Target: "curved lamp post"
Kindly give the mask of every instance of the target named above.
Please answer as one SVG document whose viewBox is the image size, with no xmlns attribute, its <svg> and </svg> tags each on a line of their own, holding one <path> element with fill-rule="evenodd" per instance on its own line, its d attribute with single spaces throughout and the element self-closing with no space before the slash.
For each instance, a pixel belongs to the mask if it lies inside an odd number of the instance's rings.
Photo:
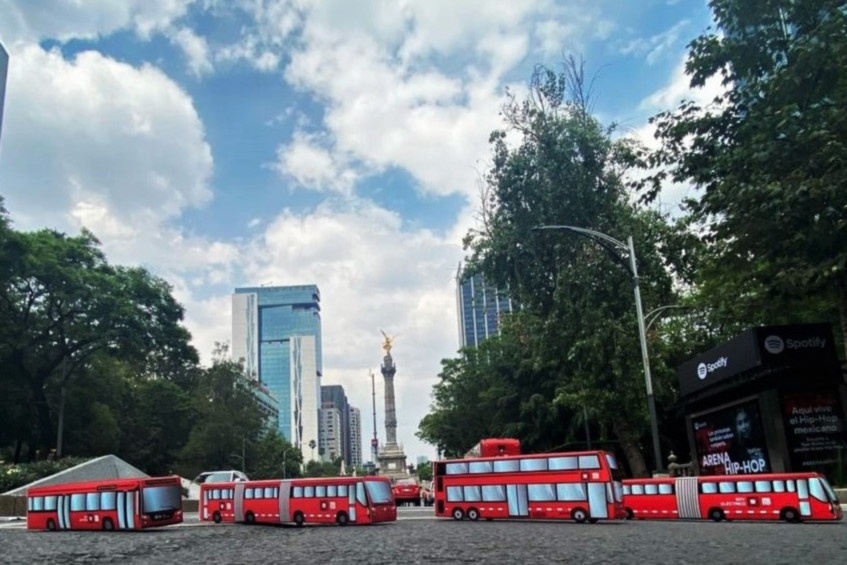
<svg viewBox="0 0 847 565">
<path fill-rule="evenodd" d="M 584 228 L 562 225 L 543 225 L 532 228 L 533 231 L 550 230 L 568 231 L 591 238 L 611 252 L 611 246 L 628 254 L 629 262 L 629 270 L 633 278 L 633 282 L 641 348 L 649 412 L 650 414 L 655 465 L 657 472 L 662 470 L 662 462 L 656 409 L 653 391 L 646 337 L 645 318 L 643 313 L 633 240 L 629 235 L 626 244 L 603 233 Z"/>
</svg>

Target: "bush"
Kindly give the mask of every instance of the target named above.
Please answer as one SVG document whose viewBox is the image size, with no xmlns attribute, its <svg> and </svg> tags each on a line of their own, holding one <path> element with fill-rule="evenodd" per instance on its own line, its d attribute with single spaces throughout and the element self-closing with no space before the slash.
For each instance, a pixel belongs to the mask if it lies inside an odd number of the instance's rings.
<svg viewBox="0 0 847 565">
<path fill-rule="evenodd" d="M 0 494 L 17 488 L 75 466 L 88 460 L 88 459 L 70 457 L 55 461 L 40 461 L 15 465 L 11 464 L 4 464 L 0 465 Z"/>
</svg>

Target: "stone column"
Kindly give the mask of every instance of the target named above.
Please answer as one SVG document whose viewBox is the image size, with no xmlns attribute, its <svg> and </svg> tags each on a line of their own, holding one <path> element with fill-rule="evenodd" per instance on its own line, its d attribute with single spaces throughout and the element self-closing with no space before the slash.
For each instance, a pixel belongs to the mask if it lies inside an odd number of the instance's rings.
<svg viewBox="0 0 847 565">
<path fill-rule="evenodd" d="M 396 433 L 397 427 L 394 386 L 393 381 L 396 371 L 390 352 L 385 356 L 381 369 L 382 374 L 384 378 L 384 394 L 385 416 L 386 438 L 386 446 L 397 446 L 397 437 Z"/>
</svg>

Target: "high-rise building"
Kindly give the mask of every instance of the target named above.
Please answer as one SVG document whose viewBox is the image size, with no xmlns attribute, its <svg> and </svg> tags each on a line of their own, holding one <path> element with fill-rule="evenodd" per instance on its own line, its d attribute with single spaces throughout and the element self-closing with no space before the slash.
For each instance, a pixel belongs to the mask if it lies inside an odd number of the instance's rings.
<svg viewBox="0 0 847 565">
<path fill-rule="evenodd" d="M 322 405 L 329 403 L 338 409 L 341 419 L 341 428 L 339 431 L 342 452 L 338 454 L 343 457 L 345 462 L 348 466 L 352 464 L 350 456 L 350 435 L 349 404 L 344 389 L 341 385 L 325 385 L 321 387 L 321 399 Z"/>
<path fill-rule="evenodd" d="M 320 411 L 320 452 L 321 461 L 327 462 L 331 462 L 343 456 L 342 440 L 344 433 L 342 421 L 342 414 L 338 407 L 332 402 L 324 401 Z"/>
<path fill-rule="evenodd" d="M 488 337 L 499 333 L 500 321 L 502 316 L 512 312 L 517 309 L 510 297 L 504 293 L 485 284 L 482 274 L 472 275 L 467 275 L 460 264 L 456 274 L 458 322 L 460 343 L 460 347 L 477 346 Z"/>
<path fill-rule="evenodd" d="M 312 453 L 311 441 L 316 447 L 319 442 L 320 380 L 322 371 L 320 295 L 317 285 L 236 288 L 232 298 L 232 355 L 235 360 L 243 360 L 247 374 L 264 385 L 279 404 L 279 433 L 302 451 L 304 461 L 309 461 Z"/>
<path fill-rule="evenodd" d="M 0 44 L 0 140 L 2 137 L 2 129 L 6 83 L 8 71 L 8 65 L 9 57 L 2 44 Z"/>
<path fill-rule="evenodd" d="M 363 460 L 361 414 L 359 408 L 351 406 L 349 408 L 350 434 L 350 466 L 354 468 L 362 466 Z"/>
</svg>

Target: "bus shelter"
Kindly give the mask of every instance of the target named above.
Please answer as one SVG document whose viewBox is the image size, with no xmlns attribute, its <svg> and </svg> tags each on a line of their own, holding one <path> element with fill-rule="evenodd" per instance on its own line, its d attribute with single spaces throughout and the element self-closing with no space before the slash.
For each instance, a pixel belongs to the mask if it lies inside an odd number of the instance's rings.
<svg viewBox="0 0 847 565">
<path fill-rule="evenodd" d="M 843 476 L 847 449 L 844 408 L 847 403 L 847 387 L 844 374 L 836 352 L 831 326 L 827 324 L 804 324 L 785 326 L 767 326 L 750 328 L 728 341 L 680 365 L 676 370 L 692 459 L 701 475 L 815 471 L 831 476 Z"/>
</svg>

